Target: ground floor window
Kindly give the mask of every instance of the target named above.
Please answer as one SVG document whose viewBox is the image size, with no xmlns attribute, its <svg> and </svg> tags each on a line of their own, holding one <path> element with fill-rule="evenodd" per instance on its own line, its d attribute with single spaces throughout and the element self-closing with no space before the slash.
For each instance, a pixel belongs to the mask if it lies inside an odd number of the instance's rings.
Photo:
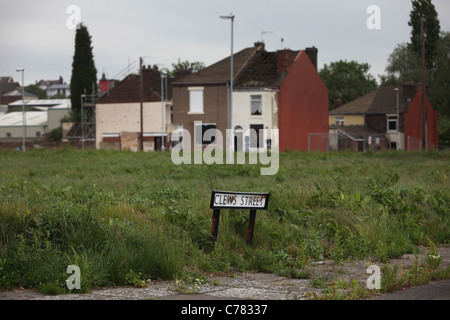
<svg viewBox="0 0 450 320">
<path fill-rule="evenodd" d="M 216 124 L 214 123 L 195 123 L 196 144 L 199 145 L 208 145 L 214 143 L 216 139 Z"/>
</svg>

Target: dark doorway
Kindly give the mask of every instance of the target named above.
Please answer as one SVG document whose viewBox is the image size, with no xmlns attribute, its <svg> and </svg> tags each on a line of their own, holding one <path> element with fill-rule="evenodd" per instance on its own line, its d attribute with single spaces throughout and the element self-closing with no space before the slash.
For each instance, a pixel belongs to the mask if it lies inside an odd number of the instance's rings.
<svg viewBox="0 0 450 320">
<path fill-rule="evenodd" d="M 250 145 L 253 148 L 258 148 L 263 147 L 263 131 L 262 131 L 264 127 L 263 125 L 250 125 L 251 132 Z"/>
</svg>

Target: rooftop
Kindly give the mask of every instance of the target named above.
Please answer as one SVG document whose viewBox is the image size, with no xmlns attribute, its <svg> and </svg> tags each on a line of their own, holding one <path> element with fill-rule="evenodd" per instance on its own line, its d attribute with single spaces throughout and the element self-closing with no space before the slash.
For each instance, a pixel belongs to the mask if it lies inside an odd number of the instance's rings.
<svg viewBox="0 0 450 320">
<path fill-rule="evenodd" d="M 190 74 L 173 83 L 174 84 L 184 84 L 207 83 L 225 83 L 230 81 L 230 65 L 231 59 L 229 55 L 228 57 L 203 69 L 198 72 Z M 233 74 L 235 79 L 241 71 L 241 69 L 245 66 L 255 53 L 258 49 L 252 47 L 241 50 L 233 55 Z"/>
<path fill-rule="evenodd" d="M 22 112 L 11 112 L 1 115 L 0 116 L 0 127 L 6 127 L 23 126 L 23 116 Z M 26 126 L 41 126 L 47 124 L 48 116 L 46 111 L 36 111 L 32 112 L 25 112 L 26 118 Z"/>
<path fill-rule="evenodd" d="M 72 104 L 71 103 L 70 99 L 40 99 L 38 100 L 25 100 L 25 106 L 30 107 L 40 107 L 38 106 L 45 107 L 51 107 L 65 105 L 69 106 Z M 18 106 L 22 106 L 22 100 L 18 100 L 8 105 L 10 107 Z"/>
<path fill-rule="evenodd" d="M 335 110 L 330 111 L 330 115 L 353 115 L 376 114 L 381 114 L 396 113 L 397 105 L 397 93 L 395 89 L 399 88 L 399 112 L 402 113 L 407 111 L 410 103 L 416 91 L 416 86 L 412 84 L 406 84 L 403 86 L 382 86 L 375 90 L 370 92 L 363 96 L 343 105 Z"/>
</svg>

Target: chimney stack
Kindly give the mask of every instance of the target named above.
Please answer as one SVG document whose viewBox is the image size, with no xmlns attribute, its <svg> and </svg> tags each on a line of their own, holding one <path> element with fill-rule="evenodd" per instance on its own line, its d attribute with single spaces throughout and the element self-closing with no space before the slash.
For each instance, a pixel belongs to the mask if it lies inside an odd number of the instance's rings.
<svg viewBox="0 0 450 320">
<path fill-rule="evenodd" d="M 149 64 L 146 68 L 145 64 L 142 68 L 142 74 L 141 76 L 143 80 L 143 84 L 144 88 L 152 88 L 153 82 L 153 71 L 151 66 Z"/>
<path fill-rule="evenodd" d="M 265 43 L 263 42 L 256 42 L 255 41 L 254 46 L 257 51 L 263 51 L 264 53 L 265 49 Z"/>
<path fill-rule="evenodd" d="M 283 49 L 285 50 L 278 50 L 277 53 L 277 70 L 280 72 L 287 72 L 289 67 L 293 62 L 294 57 L 294 53 L 293 51 L 288 49 Z"/>
<path fill-rule="evenodd" d="M 417 91 L 417 87 L 415 83 L 411 82 L 409 82 L 403 84 L 403 100 L 412 100 L 415 95 Z"/>
<path fill-rule="evenodd" d="M 317 70 L 318 60 L 318 50 L 317 48 L 313 46 L 312 48 L 306 48 L 305 51 L 308 56 L 310 59 L 316 70 Z"/>
</svg>

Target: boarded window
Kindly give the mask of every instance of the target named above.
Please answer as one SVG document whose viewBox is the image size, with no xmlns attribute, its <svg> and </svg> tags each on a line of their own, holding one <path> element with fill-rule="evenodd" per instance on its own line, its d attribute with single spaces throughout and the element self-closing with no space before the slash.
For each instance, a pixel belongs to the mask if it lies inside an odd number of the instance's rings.
<svg viewBox="0 0 450 320">
<path fill-rule="evenodd" d="M 194 113 L 202 113 L 204 112 L 203 89 L 191 89 L 189 90 L 190 100 L 190 108 L 189 112 Z"/>
<path fill-rule="evenodd" d="M 195 124 L 196 142 L 197 145 L 208 145 L 214 143 L 216 139 L 216 124 L 211 123 L 207 124 L 204 123 L 200 124 Z"/>
</svg>

